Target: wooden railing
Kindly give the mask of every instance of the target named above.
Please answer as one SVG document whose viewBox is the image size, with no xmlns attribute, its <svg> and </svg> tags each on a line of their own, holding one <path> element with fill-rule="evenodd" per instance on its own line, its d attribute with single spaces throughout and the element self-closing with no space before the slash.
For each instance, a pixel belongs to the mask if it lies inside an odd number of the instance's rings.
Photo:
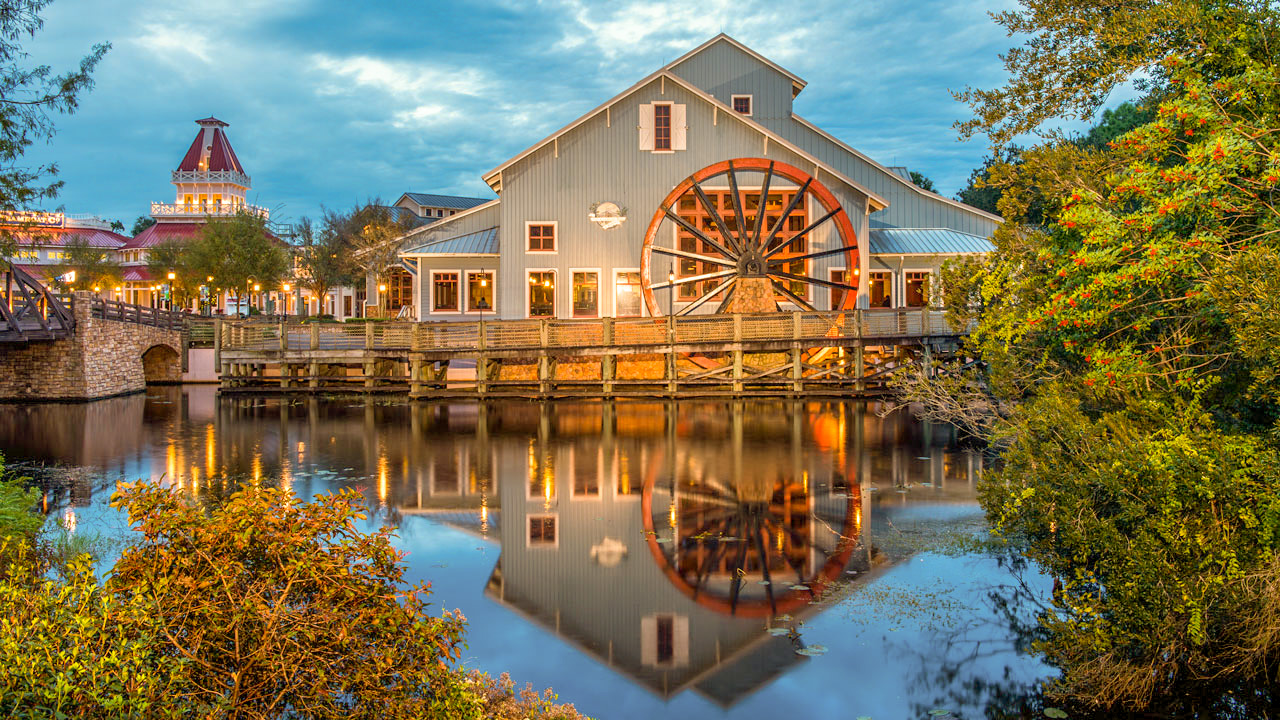
<svg viewBox="0 0 1280 720">
<path fill-rule="evenodd" d="M 103 299 L 95 299 L 91 306 L 91 317 L 152 326 L 169 330 L 182 331 L 186 317 L 185 313 Z"/>
<path fill-rule="evenodd" d="M 854 310 L 845 312 L 810 312 L 644 318 L 494 320 L 473 322 L 373 322 L 356 324 L 223 321 L 221 347 L 223 351 L 355 350 L 438 351 L 477 352 L 555 349 L 632 348 L 734 344 L 800 343 L 809 346 L 845 344 L 848 340 L 895 340 L 965 335 L 969 329 L 949 327 L 943 310 L 928 308 Z"/>
</svg>

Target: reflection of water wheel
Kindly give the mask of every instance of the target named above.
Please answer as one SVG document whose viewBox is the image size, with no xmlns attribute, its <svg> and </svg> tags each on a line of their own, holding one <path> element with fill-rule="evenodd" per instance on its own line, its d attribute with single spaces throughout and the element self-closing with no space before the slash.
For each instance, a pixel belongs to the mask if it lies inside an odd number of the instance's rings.
<svg viewBox="0 0 1280 720">
<path fill-rule="evenodd" d="M 821 550 L 811 527 L 798 527 L 794 520 L 800 514 L 807 519 L 810 510 L 808 492 L 782 478 L 766 485 L 759 482 L 728 484 L 712 480 L 679 486 L 679 529 L 668 536 L 656 530 L 653 495 L 656 479 L 651 475 L 646 479 L 642 494 L 642 519 L 650 551 L 671 583 L 695 601 L 718 612 L 748 617 L 768 617 L 795 611 L 819 596 L 849 563 L 858 540 L 860 499 L 855 492 L 847 497 L 838 539 L 828 551 Z M 820 564 L 817 555 L 826 555 Z"/>
<path fill-rule="evenodd" d="M 852 309 L 856 302 L 856 281 L 848 282 L 858 274 L 857 239 L 849 219 L 830 190 L 813 177 L 786 163 L 756 158 L 743 158 L 719 163 L 700 170 L 675 187 L 654 214 L 644 240 L 641 263 L 641 279 L 645 301 L 652 316 L 663 314 L 654 290 L 670 289 L 669 305 L 677 315 L 689 314 L 714 301 L 718 312 L 753 312 L 778 309 L 783 300 L 804 310 L 814 310 L 811 288 L 823 287 L 844 293 L 837 309 Z M 846 253 L 845 282 L 815 276 L 811 260 Z M 838 244 L 822 251 L 809 251 L 809 242 L 815 231 L 833 222 Z M 676 247 L 669 247 L 658 236 L 664 221 L 675 225 Z M 655 283 L 655 254 L 672 258 L 667 274 L 659 267 Z M 771 290 L 764 298 L 744 299 L 749 286 Z M 727 180 L 727 188 L 715 186 L 715 180 Z"/>
</svg>

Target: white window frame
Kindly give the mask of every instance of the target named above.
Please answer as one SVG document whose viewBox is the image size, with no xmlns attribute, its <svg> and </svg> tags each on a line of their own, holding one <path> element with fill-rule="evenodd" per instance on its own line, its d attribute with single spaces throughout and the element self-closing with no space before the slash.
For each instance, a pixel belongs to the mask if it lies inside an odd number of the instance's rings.
<svg viewBox="0 0 1280 720">
<path fill-rule="evenodd" d="M 613 292 L 610 300 L 612 313 L 610 316 L 615 318 L 646 317 L 647 306 L 644 299 L 643 288 L 643 283 L 637 284 L 640 300 L 640 311 L 639 315 L 634 315 L 622 316 L 618 315 L 617 300 L 617 295 L 619 284 L 619 275 L 626 273 L 634 273 L 638 274 L 641 272 L 639 268 L 613 268 Z"/>
<path fill-rule="evenodd" d="M 752 94 L 732 94 L 730 100 L 730 108 L 737 112 L 734 103 L 737 99 L 744 98 L 748 100 L 748 112 L 739 114 L 745 117 L 752 117 L 754 112 L 754 100 Z"/>
<path fill-rule="evenodd" d="M 600 267 L 592 268 L 577 267 L 568 269 L 570 279 L 569 288 L 569 313 L 568 317 L 572 319 L 598 319 L 606 316 L 602 307 L 601 294 L 602 277 L 603 273 Z M 573 277 L 575 273 L 594 273 L 596 277 L 597 292 L 596 307 L 596 314 L 593 316 L 587 316 L 579 317 L 574 314 L 573 301 Z"/>
<path fill-rule="evenodd" d="M 926 308 L 930 307 L 929 302 L 932 289 L 935 281 L 934 276 L 935 274 L 933 268 L 903 268 L 901 273 L 902 279 L 902 308 L 911 307 L 906 305 L 908 274 L 913 273 L 923 273 L 927 277 L 925 298 L 925 305 L 921 306 L 914 306 L 917 308 Z"/>
<path fill-rule="evenodd" d="M 558 272 L 556 268 L 526 268 L 524 284 L 525 306 L 525 317 L 528 319 L 541 319 L 545 317 L 552 319 L 559 318 L 559 305 L 558 301 L 559 295 Z M 553 313 L 549 316 L 531 316 L 531 297 L 528 291 L 530 275 L 534 273 L 546 273 L 547 271 L 553 274 Z"/>
<path fill-rule="evenodd" d="M 557 254 L 560 246 L 560 237 L 558 227 L 558 221 L 550 220 L 543 221 L 525 221 L 524 246 L 526 254 Z M 535 225 L 550 225 L 553 229 L 553 250 L 534 250 L 529 248 L 530 240 L 530 228 Z"/>
<path fill-rule="evenodd" d="M 468 314 L 481 315 L 496 315 L 498 304 L 496 276 L 496 269 L 475 268 L 464 270 L 465 284 L 465 301 L 462 306 L 461 312 Z M 470 302 L 470 280 L 471 276 L 483 274 L 489 275 L 492 300 L 491 307 L 483 311 L 470 309 Z"/>
<path fill-rule="evenodd" d="M 465 306 L 463 302 L 462 271 L 458 269 L 453 269 L 439 268 L 441 269 L 430 269 L 430 283 L 429 314 L 434 315 L 452 315 L 461 314 Z M 439 274 L 451 274 L 457 275 L 458 286 L 457 297 L 458 309 L 452 310 L 438 310 L 436 304 L 435 292 L 436 276 Z"/>
<path fill-rule="evenodd" d="M 882 309 L 871 306 L 871 291 L 872 275 L 879 274 L 887 274 L 889 277 L 887 288 L 889 296 L 889 304 L 887 309 L 891 309 L 896 307 L 895 301 L 897 296 L 896 289 L 895 272 L 890 269 L 867 269 L 867 285 L 868 293 L 867 300 L 869 309 Z"/>
<path fill-rule="evenodd" d="M 595 449 L 596 461 L 596 481 L 597 491 L 594 495 L 588 494 L 580 494 L 576 491 L 577 467 L 577 446 L 572 446 L 570 455 L 569 492 L 570 501 L 578 500 L 595 501 L 602 501 L 605 490 L 605 479 L 607 475 L 604 471 L 604 459 L 603 447 L 599 446 Z"/>
<path fill-rule="evenodd" d="M 829 266 L 827 269 L 827 279 L 833 282 L 832 275 L 836 272 L 842 272 L 847 274 L 848 270 L 847 266 Z M 827 288 L 828 292 L 828 302 L 833 312 L 839 310 L 835 305 L 833 295 L 839 290 L 836 288 Z M 845 284 L 851 284 L 846 277 Z M 855 298 L 858 293 L 854 292 Z M 846 289 L 844 292 L 849 293 Z M 855 306 L 856 308 L 856 299 Z"/>
<path fill-rule="evenodd" d="M 670 108 L 670 137 L 671 147 L 666 149 L 657 149 L 656 144 L 656 109 L 653 115 L 653 124 L 651 132 L 652 145 L 649 150 L 654 154 L 673 154 L 676 152 L 675 131 L 675 103 L 670 101 L 657 101 L 650 104 L 655 108 L 661 104 Z"/>
<path fill-rule="evenodd" d="M 524 526 L 524 537 L 527 548 L 540 549 L 540 548 L 551 549 L 558 549 L 559 541 L 561 534 L 561 524 L 559 520 L 558 513 L 532 513 L 526 515 Z M 549 543 L 544 541 L 534 544 L 529 536 L 530 522 L 536 519 L 540 520 L 549 518 L 555 520 L 555 536 L 553 541 Z"/>
</svg>

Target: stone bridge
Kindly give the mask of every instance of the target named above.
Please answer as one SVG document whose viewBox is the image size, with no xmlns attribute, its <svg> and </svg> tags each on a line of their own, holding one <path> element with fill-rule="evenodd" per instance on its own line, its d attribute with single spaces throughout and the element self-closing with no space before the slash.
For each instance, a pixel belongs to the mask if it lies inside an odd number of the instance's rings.
<svg viewBox="0 0 1280 720">
<path fill-rule="evenodd" d="M 92 292 L 76 292 L 73 301 L 74 332 L 64 339 L 18 343 L 0 343 L 0 401 L 90 400 L 142 391 L 147 384 L 179 383 L 182 379 L 182 335 L 181 330 L 141 323 L 118 311 L 114 320 Z"/>
</svg>

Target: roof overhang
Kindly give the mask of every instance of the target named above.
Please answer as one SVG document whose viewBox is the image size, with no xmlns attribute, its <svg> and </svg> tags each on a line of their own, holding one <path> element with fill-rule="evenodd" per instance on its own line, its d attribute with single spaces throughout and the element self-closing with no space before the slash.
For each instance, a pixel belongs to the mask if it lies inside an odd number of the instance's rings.
<svg viewBox="0 0 1280 720">
<path fill-rule="evenodd" d="M 605 102 L 482 176 L 486 183 L 497 192 L 500 192 L 502 172 L 585 123 L 592 118 L 653 82 L 660 79 L 671 81 L 719 110 L 727 117 L 747 125 L 774 143 L 801 157 L 818 169 L 832 176 L 866 196 L 873 211 L 884 209 L 889 205 L 888 201 L 869 189 L 863 186 L 780 135 L 775 133 L 753 119 L 734 111 L 729 106 L 670 71 L 664 67 Z"/>
<path fill-rule="evenodd" d="M 446 227 L 450 224 L 483 210 L 495 206 L 501 201 L 499 197 L 465 210 L 459 210 L 455 214 L 442 218 L 423 226 L 416 228 L 397 238 L 396 241 L 402 243 L 416 236 L 427 232 L 441 229 Z"/>
</svg>

